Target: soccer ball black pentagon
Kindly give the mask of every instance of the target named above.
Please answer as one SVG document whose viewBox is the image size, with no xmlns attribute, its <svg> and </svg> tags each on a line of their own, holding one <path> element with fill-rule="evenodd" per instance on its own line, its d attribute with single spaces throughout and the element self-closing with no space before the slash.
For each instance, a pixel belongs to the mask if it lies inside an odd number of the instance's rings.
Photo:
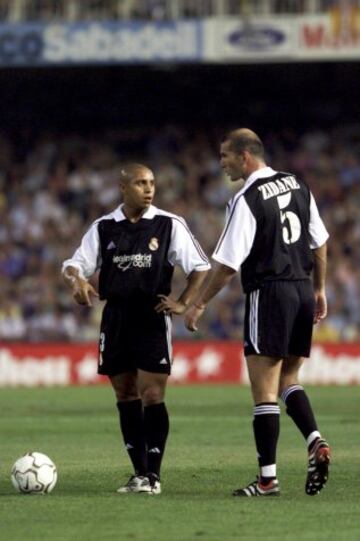
<svg viewBox="0 0 360 541">
<path fill-rule="evenodd" d="M 57 470 L 55 465 L 49 457 L 42 453 L 36 452 L 30 452 L 20 458 L 14 463 L 11 473 L 11 480 L 14 487 L 18 492 L 25 494 L 46 494 L 51 492 L 55 486 L 57 481 Z"/>
</svg>

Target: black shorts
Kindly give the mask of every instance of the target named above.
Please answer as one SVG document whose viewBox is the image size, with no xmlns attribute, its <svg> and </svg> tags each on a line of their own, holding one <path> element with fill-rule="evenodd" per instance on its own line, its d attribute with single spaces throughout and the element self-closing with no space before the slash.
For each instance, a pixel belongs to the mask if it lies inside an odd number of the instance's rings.
<svg viewBox="0 0 360 541">
<path fill-rule="evenodd" d="M 108 302 L 104 307 L 100 331 L 98 373 L 111 376 L 140 369 L 150 372 L 170 374 L 172 361 L 171 328 L 171 316 L 163 313 L 157 314 L 152 306 L 144 306 L 137 308 L 120 306 Z"/>
<path fill-rule="evenodd" d="M 246 296 L 244 335 L 244 348 L 245 356 L 256 354 L 273 357 L 279 357 L 298 356 L 309 357 L 311 347 L 315 302 L 312 284 L 310 280 L 300 280 L 296 281 L 278 281 L 268 282 L 259 289 L 253 291 Z"/>
</svg>

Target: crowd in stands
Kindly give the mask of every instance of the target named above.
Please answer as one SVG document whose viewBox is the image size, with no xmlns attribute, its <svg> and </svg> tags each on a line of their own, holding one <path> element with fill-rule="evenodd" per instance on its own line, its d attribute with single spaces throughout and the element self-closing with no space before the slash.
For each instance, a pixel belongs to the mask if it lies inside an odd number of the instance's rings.
<svg viewBox="0 0 360 541">
<path fill-rule="evenodd" d="M 156 205 L 183 216 L 207 253 L 211 254 L 223 227 L 225 203 L 239 187 L 229 182 L 219 167 L 218 152 L 219 130 L 198 130 L 169 126 L 161 129 L 112 131 L 96 137 L 77 134 L 59 135 L 45 133 L 38 137 L 26 129 L 12 137 L 9 133 L 0 135 L 0 340 L 49 341 L 59 340 L 80 341 L 97 339 L 102 303 L 97 301 L 92 309 L 76 306 L 63 282 L 60 272 L 61 262 L 73 253 L 85 231 L 92 221 L 117 206 L 119 202 L 118 169 L 123 159 L 133 159 L 150 165 L 156 173 L 157 185 Z M 326 131 L 310 131 L 301 135 L 290 131 L 262 134 L 268 154 L 268 162 L 273 168 L 297 173 L 308 182 L 317 200 L 322 215 L 330 234 L 328 280 L 329 317 L 316 330 L 316 340 L 351 341 L 360 340 L 360 222 L 358 218 L 360 203 L 360 151 L 359 126 L 343 127 Z M 235 279 L 218 297 L 211 302 L 197 334 L 192 335 L 186 331 L 181 318 L 174 317 L 175 338 L 241 339 L 244 304 L 239 279 Z M 182 287 L 185 278 L 177 272 L 174 293 Z"/>
<path fill-rule="evenodd" d="M 147 20 L 164 20 L 182 18 L 233 15 L 245 16 L 250 15 L 289 14 L 318 13 L 330 10 L 346 10 L 359 8 L 359 0 L 195 0 L 84 0 L 80 2 L 76 0 L 0 0 L 0 20 L 12 22 L 31 21 L 54 22 L 64 21 L 68 22 L 83 21 L 120 20 L 140 19 Z"/>
</svg>

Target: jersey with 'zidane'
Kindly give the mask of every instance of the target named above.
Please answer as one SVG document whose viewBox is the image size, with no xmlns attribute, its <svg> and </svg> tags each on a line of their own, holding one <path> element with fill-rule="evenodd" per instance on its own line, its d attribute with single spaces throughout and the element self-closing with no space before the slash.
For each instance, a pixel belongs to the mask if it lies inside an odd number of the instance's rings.
<svg viewBox="0 0 360 541">
<path fill-rule="evenodd" d="M 126 218 L 120 206 L 113 212 L 100 218 L 94 222 L 83 238 L 81 244 L 72 257 L 64 262 L 63 271 L 68 265 L 77 268 L 81 277 L 88 278 L 99 269 L 99 294 L 101 299 L 145 303 L 158 302 L 157 294 L 169 295 L 171 288 L 171 281 L 175 264 L 181 266 L 187 276 L 193 271 L 203 271 L 210 268 L 209 261 L 182 218 L 159 209 L 151 205 L 138 222 L 133 223 Z"/>
<path fill-rule="evenodd" d="M 226 224 L 213 255 L 213 259 L 236 270 L 240 269 L 243 288 L 246 293 L 257 289 L 266 282 L 280 280 L 299 280 L 308 279 L 313 267 L 313 257 L 312 250 L 321 246 L 327 241 L 328 234 L 319 214 L 315 201 L 307 185 L 289 173 L 277 172 L 268 166 L 254 172 L 247 180 L 244 186 L 228 203 Z"/>
</svg>

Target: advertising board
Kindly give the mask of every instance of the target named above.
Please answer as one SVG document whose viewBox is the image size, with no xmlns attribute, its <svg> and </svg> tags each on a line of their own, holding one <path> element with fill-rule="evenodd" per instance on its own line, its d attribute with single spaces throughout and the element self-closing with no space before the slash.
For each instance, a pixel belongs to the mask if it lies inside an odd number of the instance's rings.
<svg viewBox="0 0 360 541">
<path fill-rule="evenodd" d="M 0 65 L 30 66 L 111 63 L 139 63 L 175 61 L 180 62 L 189 61 L 193 62 L 200 60 L 200 23 L 195 21 L 174 21 L 151 23 L 136 21 L 127 22 L 102 22 L 51 24 L 30 23 L 22 24 L 0 24 Z"/>
<path fill-rule="evenodd" d="M 0 387 L 23 387 L 83 385 L 105 383 L 108 378 L 97 375 L 97 344 L 66 344 L 1 344 L 0 349 Z M 202 383 L 218 383 L 249 384 L 243 355 L 242 343 L 237 342 L 211 341 L 185 342 L 174 343 L 174 361 L 170 381 L 175 384 Z M 304 363 L 301 375 L 301 382 L 313 384 L 360 384 L 360 343 L 358 344 L 315 344 L 312 349 L 311 358 Z"/>
</svg>

